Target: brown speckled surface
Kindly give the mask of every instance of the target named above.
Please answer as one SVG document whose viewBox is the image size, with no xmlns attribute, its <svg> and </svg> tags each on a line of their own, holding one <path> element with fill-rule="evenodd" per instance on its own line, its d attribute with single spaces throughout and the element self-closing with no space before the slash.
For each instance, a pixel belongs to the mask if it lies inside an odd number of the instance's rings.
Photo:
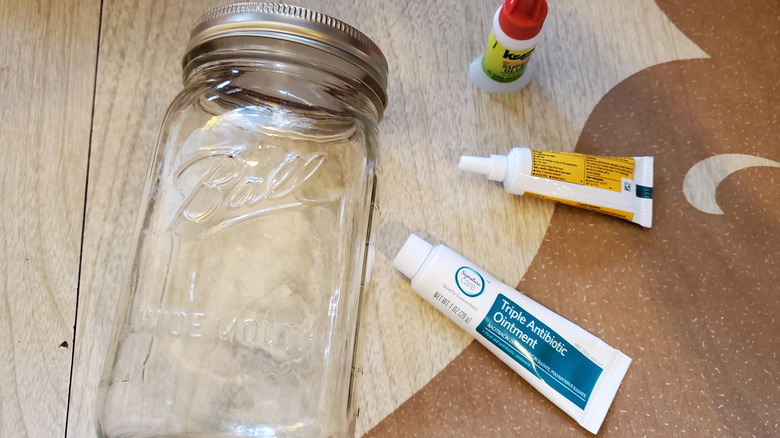
<svg viewBox="0 0 780 438">
<path fill-rule="evenodd" d="M 723 0 L 683 2 L 657 1 L 672 22 L 712 57 L 708 59 L 675 61 L 646 69 L 618 84 L 597 105 L 588 120 L 575 149 L 579 152 L 621 156 L 654 155 L 656 160 L 654 192 L 654 225 L 651 230 L 565 206 L 557 206 L 543 244 L 517 289 L 572 320 L 634 359 L 599 434 L 603 436 L 780 436 L 780 397 L 778 284 L 780 236 L 780 168 L 752 167 L 733 173 L 718 186 L 716 200 L 725 215 L 708 214 L 693 207 L 683 195 L 683 179 L 691 167 L 703 159 L 726 154 L 745 154 L 780 162 L 780 130 L 778 126 L 780 30 L 780 3 L 772 1 L 728 2 Z M 573 421 L 474 341 L 427 385 L 364 436 L 369 437 L 417 437 L 591 436 Z"/>
</svg>

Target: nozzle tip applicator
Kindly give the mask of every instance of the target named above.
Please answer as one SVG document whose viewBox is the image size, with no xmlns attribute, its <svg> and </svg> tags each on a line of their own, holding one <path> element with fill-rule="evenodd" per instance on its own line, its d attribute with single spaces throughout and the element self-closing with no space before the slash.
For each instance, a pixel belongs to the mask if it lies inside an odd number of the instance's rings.
<svg viewBox="0 0 780 438">
<path fill-rule="evenodd" d="M 488 179 L 494 181 L 503 181 L 506 175 L 507 167 L 507 160 L 505 156 L 499 155 L 492 155 L 489 158 L 485 157 L 463 156 L 460 158 L 459 165 L 459 169 L 487 176 Z"/>
</svg>

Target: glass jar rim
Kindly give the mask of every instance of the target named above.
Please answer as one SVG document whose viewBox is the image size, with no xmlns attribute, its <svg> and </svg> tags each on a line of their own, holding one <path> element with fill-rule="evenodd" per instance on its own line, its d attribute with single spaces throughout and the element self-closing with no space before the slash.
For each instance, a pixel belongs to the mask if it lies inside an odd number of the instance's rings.
<svg viewBox="0 0 780 438">
<path fill-rule="evenodd" d="M 325 56 L 335 56 L 353 64 L 364 74 L 351 76 L 355 80 L 375 93 L 384 110 L 387 104 L 388 65 L 385 56 L 374 42 L 360 31 L 344 22 L 318 12 L 301 7 L 277 3 L 241 2 L 216 8 L 204 14 L 194 25 L 181 65 L 185 71 L 192 69 L 199 57 L 205 54 L 204 48 L 218 40 L 240 40 L 232 37 L 240 36 L 242 40 L 248 37 L 289 42 L 316 48 Z"/>
</svg>

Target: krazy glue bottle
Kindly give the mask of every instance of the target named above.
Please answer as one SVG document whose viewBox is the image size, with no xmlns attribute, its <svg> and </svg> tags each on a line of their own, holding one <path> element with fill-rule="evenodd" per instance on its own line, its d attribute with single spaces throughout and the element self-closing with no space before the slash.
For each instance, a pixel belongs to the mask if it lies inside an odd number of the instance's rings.
<svg viewBox="0 0 780 438">
<path fill-rule="evenodd" d="M 517 91 L 527 85 L 532 76 L 532 65 L 529 61 L 533 53 L 548 11 L 546 0 L 505 0 L 502 6 L 498 8 L 494 16 L 492 29 L 484 56 L 477 57 L 469 66 L 469 75 L 472 82 L 485 91 L 497 93 L 507 93 Z"/>
</svg>

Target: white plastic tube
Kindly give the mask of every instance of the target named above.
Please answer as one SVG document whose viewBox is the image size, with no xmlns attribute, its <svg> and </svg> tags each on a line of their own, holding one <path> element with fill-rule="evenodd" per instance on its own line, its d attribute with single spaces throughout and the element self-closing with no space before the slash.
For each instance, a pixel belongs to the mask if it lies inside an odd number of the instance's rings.
<svg viewBox="0 0 780 438">
<path fill-rule="evenodd" d="M 466 259 L 443 245 L 434 246 L 412 233 L 392 264 L 411 280 L 412 289 L 474 337 L 478 341 L 591 433 L 597 433 L 630 363 L 631 359 L 581 328 L 494 278 Z"/>
<path fill-rule="evenodd" d="M 495 155 L 488 157 L 462 156 L 459 165 L 460 169 L 484 175 L 490 180 L 502 182 L 506 191 L 518 195 L 529 194 L 622 218 L 649 228 L 652 224 L 653 157 L 606 157 L 574 153 L 513 148 L 507 156 Z"/>
</svg>

